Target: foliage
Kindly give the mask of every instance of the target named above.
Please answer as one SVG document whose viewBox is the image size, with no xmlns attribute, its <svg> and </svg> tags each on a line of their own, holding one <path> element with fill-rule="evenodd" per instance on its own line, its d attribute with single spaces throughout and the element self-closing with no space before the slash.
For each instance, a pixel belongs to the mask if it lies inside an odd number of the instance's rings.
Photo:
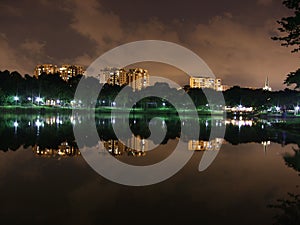
<svg viewBox="0 0 300 225">
<path fill-rule="evenodd" d="M 293 11 L 293 15 L 288 17 L 285 17 L 278 21 L 277 22 L 280 26 L 278 29 L 282 35 L 280 36 L 275 36 L 271 38 L 276 41 L 280 41 L 282 46 L 289 47 L 293 47 L 292 53 L 299 52 L 300 48 L 300 0 L 284 0 L 283 3 L 284 6 Z M 283 82 L 289 86 L 295 84 L 295 88 L 298 89 L 300 88 L 300 71 L 299 68 L 296 72 L 292 72 L 288 74 L 286 80 Z"/>
<path fill-rule="evenodd" d="M 284 0 L 283 3 L 284 6 L 293 11 L 293 15 L 288 17 L 285 17 L 278 21 L 276 22 L 282 27 L 278 28 L 278 30 L 285 35 L 281 36 L 277 36 L 271 38 L 274 40 L 280 41 L 282 46 L 290 47 L 289 46 L 294 47 L 295 48 L 291 51 L 294 52 L 298 52 L 300 49 L 300 0 Z"/>
<path fill-rule="evenodd" d="M 292 72 L 288 74 L 286 79 L 284 83 L 288 85 L 287 86 L 293 85 L 293 84 L 297 85 L 295 87 L 295 89 L 300 89 L 300 70 L 299 68 L 296 72 Z"/>
<path fill-rule="evenodd" d="M 280 199 L 278 200 L 278 204 L 268 206 L 271 208 L 275 208 L 281 210 L 282 213 L 275 216 L 276 221 L 275 225 L 293 225 L 300 224 L 300 195 L 296 195 L 291 193 L 289 193 L 289 199 Z"/>
<path fill-rule="evenodd" d="M 81 99 L 74 99 L 81 102 L 82 106 L 91 106 L 95 105 L 98 107 L 107 106 L 109 107 L 114 106 L 114 101 L 117 95 L 123 90 L 121 97 L 122 102 L 122 107 L 131 107 L 136 102 L 133 102 L 137 93 L 127 86 L 125 90 L 123 86 L 105 84 L 103 87 L 95 77 L 85 77 L 80 75 L 70 78 L 67 82 L 61 79 L 58 74 L 41 74 L 38 79 L 27 75 L 23 77 L 18 72 L 0 71 L 0 105 L 27 105 L 33 102 L 35 97 L 39 96 L 45 99 L 60 99 L 68 105 L 73 100 L 76 89 L 80 81 L 83 88 L 83 95 Z M 138 96 L 150 96 L 141 100 L 134 106 L 140 108 L 150 108 L 171 109 L 175 107 L 169 103 L 174 101 L 182 104 L 182 107 L 188 107 L 183 99 L 184 94 L 187 93 L 197 108 L 207 109 L 208 102 L 205 94 L 212 96 L 217 96 L 214 89 L 205 89 L 187 88 L 178 90 L 170 87 L 165 83 L 157 83 L 153 86 L 150 86 L 140 91 Z M 271 92 L 260 89 L 251 89 L 236 86 L 223 92 L 225 100 L 227 106 L 237 106 L 241 104 L 244 106 L 251 106 L 258 109 L 273 106 L 285 106 L 289 109 L 293 109 L 294 106 L 300 104 L 300 93 L 295 90 L 286 89 L 283 91 Z M 91 99 L 90 89 L 101 89 L 97 100 Z M 162 94 L 162 98 L 152 97 L 151 94 L 154 90 Z M 214 105 L 219 106 L 218 99 L 213 99 Z M 14 100 L 17 95 L 19 100 Z"/>
<path fill-rule="evenodd" d="M 294 153 L 293 155 L 289 154 L 285 154 L 284 156 L 284 160 L 285 160 L 287 166 L 293 168 L 295 171 L 300 172 L 300 150 L 298 149 L 294 149 Z"/>
<path fill-rule="evenodd" d="M 293 109 L 294 105 L 298 105 L 300 102 L 300 95 L 298 91 L 287 89 L 283 91 L 277 91 L 273 92 L 265 91 L 261 89 L 255 89 L 243 88 L 236 86 L 226 91 L 225 90 L 224 95 L 226 105 L 231 106 L 236 106 L 240 104 L 246 106 L 250 106 L 258 108 L 267 108 L 271 106 L 284 106 L 284 105 L 288 108 Z"/>
<path fill-rule="evenodd" d="M 21 104 L 19 103 L 25 104 L 30 102 L 34 102 L 34 98 L 39 97 L 43 97 L 47 99 L 58 99 L 66 101 L 70 101 L 72 100 L 77 86 L 82 76 L 79 75 L 70 79 L 68 82 L 63 81 L 59 75 L 60 74 L 41 74 L 38 79 L 27 74 L 23 78 L 19 73 L 15 71 L 10 73 L 10 72 L 6 70 L 2 72 L 0 71 L 0 105 Z M 17 96 L 19 100 L 13 98 Z"/>
</svg>

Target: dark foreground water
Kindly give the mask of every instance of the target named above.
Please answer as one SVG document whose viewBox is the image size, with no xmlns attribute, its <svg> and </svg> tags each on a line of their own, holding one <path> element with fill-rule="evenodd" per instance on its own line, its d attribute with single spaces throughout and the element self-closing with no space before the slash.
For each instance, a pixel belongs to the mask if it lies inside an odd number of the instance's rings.
<svg viewBox="0 0 300 225">
<path fill-rule="evenodd" d="M 277 199 L 289 199 L 288 193 L 300 194 L 299 186 L 300 153 L 295 150 L 300 142 L 298 132 L 290 132 L 277 129 L 268 121 L 259 121 L 238 119 L 225 121 L 216 119 L 203 118 L 199 121 L 201 128 L 200 140 L 193 140 L 199 150 L 219 151 L 216 159 L 206 171 L 198 172 L 198 166 L 204 151 L 196 151 L 186 166 L 174 176 L 164 182 L 150 186 L 138 187 L 125 186 L 111 182 L 100 176 L 89 166 L 81 155 L 74 141 L 72 125 L 84 123 L 85 118 L 75 118 L 68 116 L 53 115 L 35 116 L 7 115 L 0 118 L 0 224 L 159 224 L 272 224 L 282 219 L 286 225 L 291 212 L 300 208 L 287 205 L 286 212 L 268 206 L 278 204 Z M 141 147 L 137 150 L 124 147 L 115 137 L 111 123 L 122 123 L 122 119 L 99 116 L 96 120 L 99 135 L 108 152 L 122 161 L 138 165 L 146 165 L 165 158 L 171 153 L 178 140 L 181 122 L 178 118 L 163 118 L 168 129 L 167 135 L 163 143 L 156 150 L 147 152 L 148 117 L 135 117 L 130 121 L 132 130 L 135 135 L 127 134 L 128 141 Z M 217 150 L 220 140 L 207 142 L 211 123 L 217 123 L 219 127 L 226 126 L 226 133 L 221 149 Z M 188 135 L 184 137 L 187 144 L 186 152 L 193 150 Z M 295 217 L 295 222 L 289 224 L 298 224 Z M 188 118 L 184 123 L 190 123 Z"/>
</svg>

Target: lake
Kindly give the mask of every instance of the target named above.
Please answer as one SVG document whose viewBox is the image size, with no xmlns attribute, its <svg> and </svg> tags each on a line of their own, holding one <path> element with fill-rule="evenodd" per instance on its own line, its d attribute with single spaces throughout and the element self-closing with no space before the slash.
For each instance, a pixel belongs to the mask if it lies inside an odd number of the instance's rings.
<svg viewBox="0 0 300 225">
<path fill-rule="evenodd" d="M 127 122 L 121 117 L 113 117 L 108 114 L 96 115 L 95 122 L 100 140 L 105 148 L 98 157 L 103 157 L 108 154 L 123 162 L 138 166 L 151 165 L 167 158 L 172 152 L 181 137 L 186 145 L 185 151 L 193 152 L 191 159 L 178 173 L 164 181 L 153 185 L 137 187 L 123 185 L 110 181 L 96 173 L 85 160 L 76 143 L 73 132 L 73 126 L 84 124 L 88 117 L 76 117 L 67 114 L 23 115 L 8 114 L 0 116 L 0 202 L 1 210 L 0 214 L 1 224 L 150 224 L 272 224 L 288 215 L 288 210 L 284 213 L 278 209 L 269 206 L 278 204 L 278 199 L 289 199 L 288 193 L 300 194 L 299 186 L 300 153 L 296 150 L 300 144 L 300 134 L 294 131 L 286 131 L 275 127 L 273 121 L 245 118 L 236 118 L 228 119 L 203 117 L 199 119 L 189 118 L 182 120 L 175 116 L 162 116 L 158 122 L 166 129 L 166 135 L 159 146 L 153 150 L 148 151 L 149 146 L 158 140 L 147 140 L 151 133 L 148 126 L 153 116 L 147 115 L 133 115 L 129 121 L 132 133 L 122 133 L 122 142 L 117 138 L 113 129 L 114 123 L 121 127 Z M 201 172 L 198 169 L 200 161 L 207 150 L 219 153 L 207 169 Z M 184 133 L 180 138 L 181 126 L 193 126 L 197 123 L 201 126 L 198 141 Z M 208 140 L 212 125 L 218 128 L 226 128 L 225 136 Z"/>
</svg>

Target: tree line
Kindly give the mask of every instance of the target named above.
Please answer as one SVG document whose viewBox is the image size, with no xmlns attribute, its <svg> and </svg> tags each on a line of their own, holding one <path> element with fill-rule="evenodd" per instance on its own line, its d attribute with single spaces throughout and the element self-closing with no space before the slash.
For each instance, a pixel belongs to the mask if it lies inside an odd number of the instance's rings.
<svg viewBox="0 0 300 225">
<path fill-rule="evenodd" d="M 89 94 L 89 86 L 86 87 L 86 92 L 80 101 L 85 105 L 93 104 L 97 107 L 107 106 L 111 106 L 119 92 L 124 88 L 117 85 L 113 85 L 105 84 L 103 87 L 95 77 L 85 77 L 81 75 L 72 77 L 67 81 L 62 80 L 59 74 L 41 74 L 38 78 L 27 75 L 22 76 L 17 72 L 10 72 L 6 70 L 0 72 L 0 105 L 24 105 L 39 104 L 34 100 L 38 97 L 45 99 L 58 99 L 68 106 L 74 99 L 75 92 L 78 84 L 82 79 L 89 79 L 92 84 L 96 85 L 101 91 L 96 102 L 88 98 Z M 271 92 L 260 89 L 253 89 L 243 88 L 235 86 L 223 92 L 225 100 L 227 106 L 236 106 L 240 105 L 260 108 L 274 106 L 284 106 L 292 108 L 296 105 L 300 104 L 300 93 L 295 90 L 287 89 L 280 91 Z M 143 99 L 136 104 L 136 107 L 158 108 L 161 107 L 170 108 L 174 107 L 164 99 L 175 99 L 180 102 L 181 97 L 186 93 L 190 96 L 196 107 L 207 107 L 208 102 L 204 93 L 214 95 L 215 90 L 211 89 L 204 90 L 193 88 L 186 86 L 180 90 L 175 89 L 164 83 L 157 83 L 153 86 L 149 86 L 138 93 L 129 88 L 122 94 L 123 106 L 130 105 L 134 95 L 151 93 L 153 88 L 163 94 L 162 98 L 152 97 L 151 96 Z M 216 100 L 215 105 L 221 104 Z"/>
</svg>

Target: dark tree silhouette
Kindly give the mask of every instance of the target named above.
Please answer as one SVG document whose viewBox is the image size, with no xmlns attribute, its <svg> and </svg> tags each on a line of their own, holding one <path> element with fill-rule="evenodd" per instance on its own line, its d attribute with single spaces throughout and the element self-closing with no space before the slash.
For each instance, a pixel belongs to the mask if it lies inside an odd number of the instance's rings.
<svg viewBox="0 0 300 225">
<path fill-rule="evenodd" d="M 274 208 L 280 210 L 275 216 L 276 222 L 273 224 L 278 225 L 289 225 L 300 224 L 300 195 L 298 194 L 288 193 L 288 198 L 283 199 L 279 199 L 277 200 L 277 204 L 273 204 L 269 205 L 270 208 Z M 294 150 L 294 154 L 285 154 L 283 158 L 287 166 L 294 169 L 295 171 L 300 172 L 300 150 L 298 149 L 292 149 Z"/>
<path fill-rule="evenodd" d="M 282 46 L 290 47 L 289 46 L 295 48 L 291 51 L 294 52 L 298 52 L 300 49 L 300 0 L 284 0 L 283 3 L 284 6 L 293 11 L 293 15 L 288 17 L 285 17 L 278 21 L 277 22 L 281 27 L 277 29 L 284 35 L 281 36 L 277 36 L 271 38 L 274 40 L 280 41 Z"/>
<path fill-rule="evenodd" d="M 270 209 L 271 208 L 279 209 L 282 213 L 278 213 L 275 217 L 276 221 L 273 225 L 295 225 L 300 223 L 300 195 L 297 195 L 292 193 L 288 193 L 289 197 L 288 199 L 278 199 L 277 201 L 278 203 L 273 205 L 269 205 Z"/>
<path fill-rule="evenodd" d="M 289 73 L 287 76 L 286 81 L 285 79 L 284 84 L 288 84 L 286 85 L 289 86 L 295 84 L 295 89 L 300 89 L 300 69 L 297 70 L 297 71 Z"/>
<path fill-rule="evenodd" d="M 293 47 L 292 53 L 297 52 L 300 50 L 300 0 L 284 0 L 283 3 L 284 6 L 293 11 L 293 15 L 288 17 L 285 17 L 278 21 L 277 21 L 280 26 L 278 29 L 282 35 L 280 36 L 275 36 L 271 38 L 276 41 L 280 41 L 282 46 L 289 47 Z M 295 84 L 295 88 L 299 89 L 300 87 L 300 71 L 299 68 L 296 72 L 292 72 L 288 74 L 286 80 L 283 82 L 289 86 Z"/>
<path fill-rule="evenodd" d="M 285 160 L 287 166 L 293 168 L 295 171 L 300 172 L 300 150 L 298 149 L 292 149 L 294 150 L 294 154 L 293 155 L 289 154 L 285 154 L 284 156 L 284 160 Z"/>
</svg>

